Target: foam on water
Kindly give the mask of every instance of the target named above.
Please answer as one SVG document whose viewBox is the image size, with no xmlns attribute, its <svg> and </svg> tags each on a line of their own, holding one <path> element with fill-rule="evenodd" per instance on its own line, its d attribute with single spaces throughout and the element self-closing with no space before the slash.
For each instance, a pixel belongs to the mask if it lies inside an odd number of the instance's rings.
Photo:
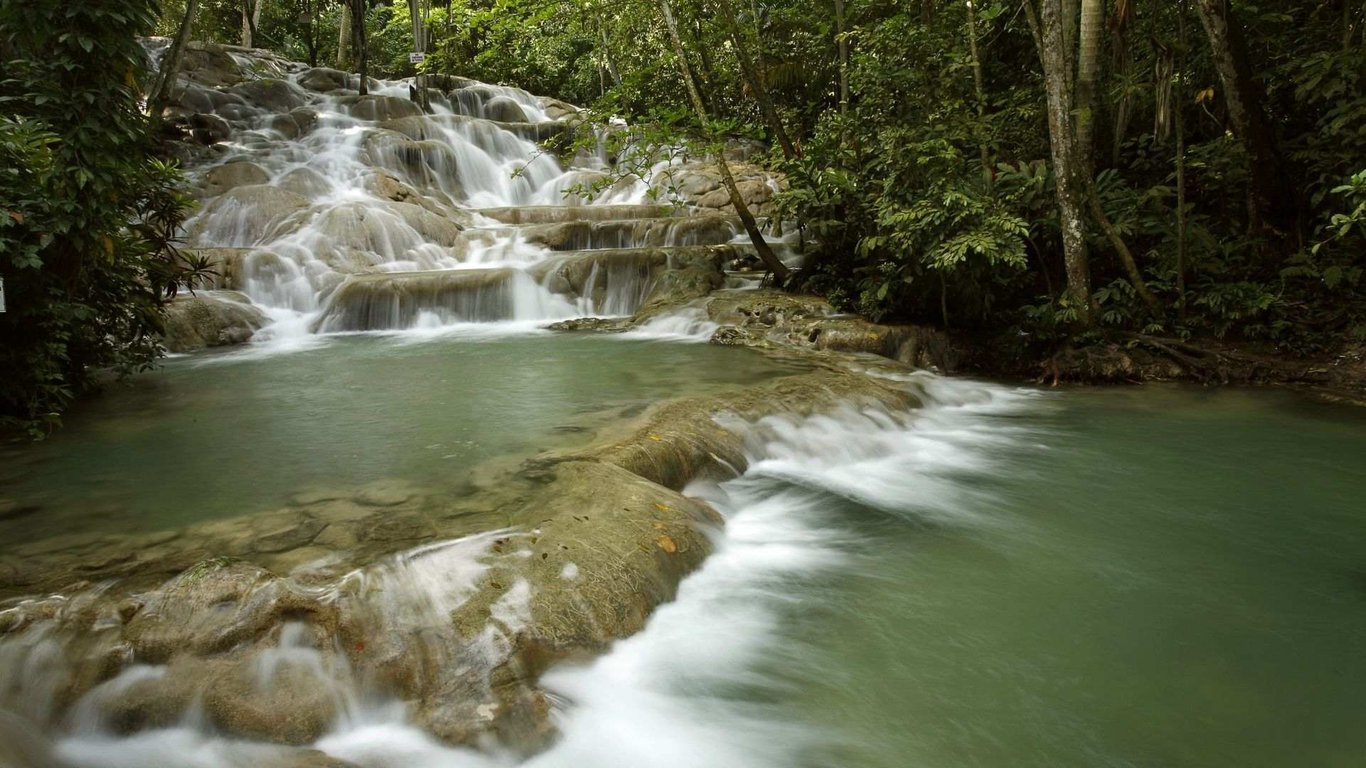
<svg viewBox="0 0 1366 768">
<path fill-rule="evenodd" d="M 821 584 L 860 570 L 860 540 L 846 516 L 855 508 L 950 526 L 999 526 L 989 495 L 971 489 L 976 479 L 993 471 L 992 453 L 1030 437 L 1011 425 L 1012 415 L 1035 408 L 1040 395 L 914 373 L 900 377 L 926 404 L 906 414 L 852 406 L 812 417 L 771 417 L 752 423 L 728 421 L 722 425 L 743 435 L 749 469 L 733 479 L 696 481 L 684 493 L 706 500 L 725 517 L 725 527 L 712 533 L 716 551 L 681 584 L 676 600 L 656 610 L 641 633 L 619 642 L 591 664 L 555 666 L 541 678 L 554 703 L 560 738 L 546 751 L 522 762 L 494 744 L 481 751 L 443 745 L 412 722 L 404 705 L 366 688 L 364 675 L 320 654 L 319 639 L 298 622 L 285 622 L 278 631 L 277 645 L 256 662 L 256 684 L 266 691 L 285 670 L 336 698 L 337 722 L 311 747 L 364 768 L 455 768 L 524 765 L 530 768 L 720 768 L 776 768 L 809 764 L 813 756 L 839 747 L 850 735 L 798 720 L 782 704 L 791 691 L 830 674 L 794 635 L 793 622 L 803 613 L 821 609 Z M 224 738 L 207 727 L 192 707 L 177 724 L 122 737 L 104 721 L 103 703 L 129 687 L 164 674 L 160 667 L 133 664 L 77 702 L 56 745 L 58 755 L 76 768 L 125 768 L 172 764 L 194 768 L 270 765 L 286 756 L 284 748 Z M 424 546 L 348 575 L 332 588 L 358 604 L 394 637 L 440 625 L 469 598 L 488 569 L 493 542 L 518 540 L 517 531 L 496 531 L 469 538 Z M 493 607 L 485 633 L 456 647 L 433 636 L 425 653 L 435 664 L 494 667 L 509 649 L 508 639 L 530 620 L 531 586 L 517 580 Z M 42 660 L 54 639 L 37 632 L 0 645 L 11 685 L 42 689 Z M 564 568 L 563 579 L 575 580 L 578 568 Z"/>
</svg>

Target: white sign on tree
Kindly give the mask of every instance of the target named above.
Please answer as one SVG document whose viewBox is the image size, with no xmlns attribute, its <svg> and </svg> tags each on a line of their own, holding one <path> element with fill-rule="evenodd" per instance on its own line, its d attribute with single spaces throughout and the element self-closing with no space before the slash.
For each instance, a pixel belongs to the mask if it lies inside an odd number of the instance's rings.
<svg viewBox="0 0 1366 768">
<path fill-rule="evenodd" d="M 410 52 L 409 57 L 409 62 L 413 64 L 422 63 L 425 59 L 425 53 L 419 52 Z"/>
</svg>

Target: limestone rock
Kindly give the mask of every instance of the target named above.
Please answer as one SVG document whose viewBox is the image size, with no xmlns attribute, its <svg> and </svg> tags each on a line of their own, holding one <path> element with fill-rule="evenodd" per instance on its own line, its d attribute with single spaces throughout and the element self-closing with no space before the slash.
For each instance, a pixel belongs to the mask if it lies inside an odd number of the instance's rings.
<svg viewBox="0 0 1366 768">
<path fill-rule="evenodd" d="M 239 160 L 210 168 L 204 175 L 199 189 L 205 197 L 214 197 L 237 187 L 263 184 L 270 180 L 270 175 L 258 165 L 250 161 Z"/>
<path fill-rule="evenodd" d="M 169 351 L 182 353 L 204 348 L 245 343 L 268 321 L 265 314 L 253 305 L 245 295 L 229 291 L 199 291 L 195 295 L 181 294 L 166 307 L 164 343 Z"/>
<path fill-rule="evenodd" d="M 246 101 L 270 112 L 286 113 L 307 103 L 308 98 L 304 91 L 295 84 L 282 79 L 264 78 L 238 84 L 229 89 L 229 92 L 238 94 Z"/>
<path fill-rule="evenodd" d="M 307 90 L 326 93 L 351 88 L 357 84 L 358 77 L 340 70 L 322 67 L 308 69 L 297 78 L 297 83 Z"/>
<path fill-rule="evenodd" d="M 202 144 L 209 145 L 224 141 L 231 136 L 232 129 L 228 122 L 218 115 L 210 114 L 193 114 L 188 119 L 192 134 L 195 140 Z"/>
<path fill-rule="evenodd" d="M 196 83 L 212 87 L 231 86 L 241 82 L 244 78 L 244 74 L 239 64 L 222 45 L 191 41 L 186 44 L 181 63 L 181 72 Z"/>
<path fill-rule="evenodd" d="M 341 102 L 351 116 L 359 119 L 379 122 L 423 114 L 421 108 L 410 100 L 389 96 L 367 95 L 343 98 Z"/>
</svg>

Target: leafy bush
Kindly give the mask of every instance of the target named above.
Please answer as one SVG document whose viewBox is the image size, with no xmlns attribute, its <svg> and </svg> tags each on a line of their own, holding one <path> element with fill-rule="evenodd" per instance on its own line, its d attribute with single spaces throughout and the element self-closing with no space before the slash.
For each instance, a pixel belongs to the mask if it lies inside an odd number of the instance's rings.
<svg viewBox="0 0 1366 768">
<path fill-rule="evenodd" d="M 9 117 L 0 120 L 0 274 L 5 278 L 8 312 L 0 315 L 0 426 L 19 427 L 39 436 L 54 426 L 73 398 L 95 385 L 99 370 L 123 374 L 149 367 L 161 351 L 158 337 L 163 303 L 183 277 L 187 265 L 170 241 L 187 205 L 176 169 L 153 158 L 138 92 L 145 75 L 145 56 L 135 36 L 152 28 L 155 5 L 149 0 L 98 0 L 69 4 L 0 1 L 0 49 L 8 78 L 0 83 L 0 103 Z"/>
</svg>

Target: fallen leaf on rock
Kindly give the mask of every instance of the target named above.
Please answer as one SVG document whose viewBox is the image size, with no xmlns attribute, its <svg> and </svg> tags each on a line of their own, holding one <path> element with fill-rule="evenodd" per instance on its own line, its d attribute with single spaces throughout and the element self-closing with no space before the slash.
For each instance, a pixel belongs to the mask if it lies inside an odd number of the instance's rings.
<svg viewBox="0 0 1366 768">
<path fill-rule="evenodd" d="M 677 543 L 669 536 L 665 535 L 659 537 L 656 541 L 657 546 L 668 553 L 673 553 L 677 552 Z"/>
</svg>

